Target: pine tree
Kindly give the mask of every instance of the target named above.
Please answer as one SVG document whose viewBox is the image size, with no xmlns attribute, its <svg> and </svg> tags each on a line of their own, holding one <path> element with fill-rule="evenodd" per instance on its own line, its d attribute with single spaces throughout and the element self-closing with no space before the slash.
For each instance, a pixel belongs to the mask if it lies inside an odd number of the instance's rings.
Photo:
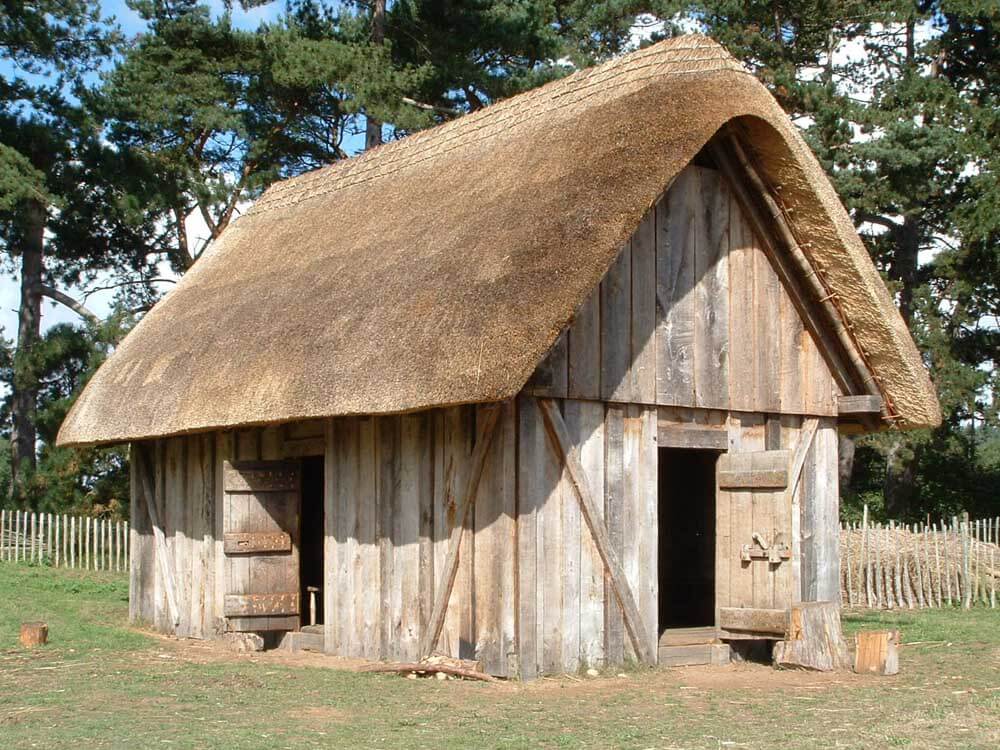
<svg viewBox="0 0 1000 750">
<path fill-rule="evenodd" d="M 19 263 L 21 295 L 17 336 L 8 382 L 11 389 L 11 492 L 16 495 L 36 464 L 37 412 L 40 379 L 35 365 L 41 338 L 42 298 L 48 297 L 90 318 L 87 308 L 59 289 L 108 264 L 109 259 L 131 246 L 121 240 L 130 232 L 120 206 L 123 192 L 98 180 L 98 173 L 122 175 L 121 165 L 111 166 L 117 157 L 101 142 L 99 130 L 82 102 L 86 95 L 85 76 L 110 56 L 117 34 L 101 17 L 97 0 L 42 1 L 33 3 L 9 3 L 0 17 L 0 58 L 8 71 L 0 82 L 0 247 Z M 79 234 L 81 208 L 88 217 L 87 234 Z"/>
</svg>

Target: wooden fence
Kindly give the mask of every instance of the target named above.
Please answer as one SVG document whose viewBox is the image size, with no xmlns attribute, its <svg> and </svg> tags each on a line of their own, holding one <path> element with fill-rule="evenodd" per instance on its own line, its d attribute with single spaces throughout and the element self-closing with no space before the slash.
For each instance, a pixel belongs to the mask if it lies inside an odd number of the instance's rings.
<svg viewBox="0 0 1000 750">
<path fill-rule="evenodd" d="M 12 510 L 0 510 L 0 561 L 43 563 L 57 567 L 120 571 L 128 570 L 129 532 L 128 522 L 80 516 Z"/>
<path fill-rule="evenodd" d="M 969 608 L 973 606 L 997 608 L 997 585 L 1000 578 L 1000 518 L 973 520 L 957 517 L 921 524 L 870 523 L 866 505 L 862 523 L 842 523 L 840 544 L 842 600 L 843 605 L 872 608 L 924 608 L 954 606 Z"/>
</svg>

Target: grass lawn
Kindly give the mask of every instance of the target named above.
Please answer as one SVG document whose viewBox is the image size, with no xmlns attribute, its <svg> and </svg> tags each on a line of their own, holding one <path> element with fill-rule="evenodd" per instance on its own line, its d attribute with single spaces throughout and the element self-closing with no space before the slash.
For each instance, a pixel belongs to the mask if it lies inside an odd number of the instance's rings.
<svg viewBox="0 0 1000 750">
<path fill-rule="evenodd" d="M 995 748 L 1000 746 L 1000 611 L 847 614 L 846 629 L 900 626 L 905 640 L 899 676 L 889 678 L 781 672 L 760 665 L 629 671 L 623 676 L 542 680 L 529 685 L 408 680 L 395 676 L 362 674 L 328 666 L 338 661 L 323 657 L 293 660 L 273 654 L 231 656 L 217 648 L 147 636 L 127 626 L 127 580 L 123 575 L 61 571 L 5 563 L 0 566 L 0 748 L 144 748 L 148 747 L 291 748 L 327 747 L 422 748 L 518 748 L 522 747 L 725 748 Z M 22 620 L 43 619 L 50 625 L 50 645 L 31 652 L 17 646 L 17 628 Z"/>
</svg>

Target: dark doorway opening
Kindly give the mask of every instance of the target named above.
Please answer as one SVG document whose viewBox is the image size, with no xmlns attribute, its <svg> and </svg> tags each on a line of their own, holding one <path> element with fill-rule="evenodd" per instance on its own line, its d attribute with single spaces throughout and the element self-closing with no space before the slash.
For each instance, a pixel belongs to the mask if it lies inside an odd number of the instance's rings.
<svg viewBox="0 0 1000 750">
<path fill-rule="evenodd" d="M 713 626 L 715 621 L 715 532 L 716 510 L 715 474 L 718 452 L 709 450 L 660 448 L 658 458 L 658 500 L 659 536 L 658 540 L 659 614 L 659 635 L 668 629 Z"/>
<path fill-rule="evenodd" d="M 300 547 L 300 570 L 301 622 L 304 627 L 310 625 L 310 597 L 315 596 L 315 616 L 317 625 L 323 623 L 324 538 L 324 462 L 323 456 L 311 456 L 302 459 L 302 491 Z"/>
</svg>

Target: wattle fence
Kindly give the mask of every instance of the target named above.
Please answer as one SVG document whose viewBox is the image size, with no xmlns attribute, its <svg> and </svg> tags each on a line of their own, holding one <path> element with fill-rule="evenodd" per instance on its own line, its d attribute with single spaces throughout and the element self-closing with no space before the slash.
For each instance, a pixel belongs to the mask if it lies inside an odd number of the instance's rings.
<svg viewBox="0 0 1000 750">
<path fill-rule="evenodd" d="M 0 510 L 0 561 L 18 562 L 22 561 L 61 567 L 86 569 L 123 571 L 128 570 L 128 522 L 82 516 L 12 510 Z"/>
<path fill-rule="evenodd" d="M 1000 579 L 1000 518 L 972 520 L 958 517 L 917 524 L 870 523 L 866 505 L 862 522 L 842 524 L 840 538 L 842 603 L 846 606 L 880 609 L 955 607 L 971 608 L 975 606 L 997 608 L 997 586 Z"/>
<path fill-rule="evenodd" d="M 877 609 L 951 607 L 997 607 L 997 586 L 1000 581 L 1000 518 L 972 520 L 955 517 L 930 523 L 912 524 L 868 522 L 867 506 L 861 523 L 842 523 L 840 539 L 842 604 L 846 606 Z M 68 568 L 128 571 L 129 522 L 80 516 L 0 509 L 0 562 L 30 562 Z"/>
</svg>

